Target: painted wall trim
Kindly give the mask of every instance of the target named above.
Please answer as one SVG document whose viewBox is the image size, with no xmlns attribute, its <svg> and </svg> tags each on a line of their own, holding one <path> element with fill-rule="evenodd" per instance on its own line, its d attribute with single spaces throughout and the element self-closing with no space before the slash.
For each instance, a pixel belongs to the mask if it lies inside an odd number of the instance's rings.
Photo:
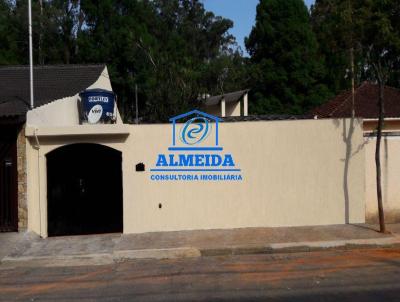
<svg viewBox="0 0 400 302">
<path fill-rule="evenodd" d="M 127 136 L 130 134 L 130 130 L 129 126 L 125 125 L 111 124 L 113 125 L 106 124 L 102 125 L 100 124 L 98 125 L 84 125 L 65 127 L 41 127 L 27 126 L 26 128 L 25 135 L 28 137 L 34 137 L 35 135 L 39 137 L 44 137 L 77 136 L 85 136 L 114 135 L 122 135 Z"/>
</svg>

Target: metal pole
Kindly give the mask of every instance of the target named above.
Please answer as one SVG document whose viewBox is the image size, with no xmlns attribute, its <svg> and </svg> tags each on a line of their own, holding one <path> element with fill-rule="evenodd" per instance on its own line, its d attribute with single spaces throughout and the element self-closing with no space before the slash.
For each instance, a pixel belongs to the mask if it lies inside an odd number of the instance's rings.
<svg viewBox="0 0 400 302">
<path fill-rule="evenodd" d="M 32 40 L 32 11 L 31 0 L 28 0 L 28 5 L 29 25 L 29 54 L 30 74 L 30 106 L 32 110 L 34 107 L 34 96 L 33 77 L 33 59 Z"/>
<path fill-rule="evenodd" d="M 138 116 L 138 97 L 137 84 L 135 84 L 135 99 L 136 115 L 136 119 L 135 121 L 137 125 L 139 123 Z"/>
</svg>

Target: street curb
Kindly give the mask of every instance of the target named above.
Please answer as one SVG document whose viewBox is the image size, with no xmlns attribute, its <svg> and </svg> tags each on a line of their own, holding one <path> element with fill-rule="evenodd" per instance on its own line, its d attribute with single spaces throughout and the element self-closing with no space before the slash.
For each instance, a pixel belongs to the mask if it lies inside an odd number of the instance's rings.
<svg viewBox="0 0 400 302">
<path fill-rule="evenodd" d="M 167 259 L 186 258 L 190 258 L 199 257 L 202 255 L 198 249 L 190 247 L 181 247 L 179 248 L 155 249 L 130 250 L 118 250 L 113 252 L 113 259 L 118 262 L 126 260 L 135 259 Z"/>
<path fill-rule="evenodd" d="M 242 246 L 211 249 L 200 249 L 201 256 L 207 257 L 208 256 L 242 255 L 251 254 L 270 254 L 293 253 L 309 252 L 327 250 L 340 250 L 363 249 L 400 247 L 400 236 L 395 236 L 386 238 L 370 239 L 341 240 L 333 241 L 319 241 L 283 243 L 279 243 L 269 244 L 265 246 L 245 247 L 240 247 Z"/>
<path fill-rule="evenodd" d="M 279 243 L 268 244 L 264 246 L 234 246 L 218 248 L 205 248 L 185 247 L 158 249 L 120 250 L 115 250 L 109 253 L 71 255 L 44 256 L 26 257 L 4 257 L 0 263 L 0 270 L 12 269 L 18 267 L 45 267 L 78 266 L 105 265 L 132 260 L 155 259 L 172 259 L 193 258 L 215 256 L 249 255 L 260 254 L 273 254 L 296 253 L 329 250 L 343 250 L 360 249 L 383 248 L 400 248 L 400 235 L 383 238 L 329 241 L 319 241 Z"/>
<path fill-rule="evenodd" d="M 111 253 L 91 254 L 73 255 L 41 256 L 29 257 L 25 256 L 19 257 L 4 257 L 0 262 L 0 270 L 11 269 L 18 267 L 50 267 L 73 266 L 109 265 L 117 262 L 121 262 L 129 260 L 152 259 L 167 259 L 190 258 L 200 257 L 201 255 L 199 249 L 188 247 L 178 247 L 180 248 L 156 249 L 128 250 L 118 250 Z"/>
<path fill-rule="evenodd" d="M 17 267 L 55 267 L 78 266 L 105 265 L 114 263 L 112 255 L 104 253 L 100 254 L 73 255 L 52 256 L 18 257 L 4 257 L 0 263 L 0 270 L 5 269 L 11 269 Z"/>
</svg>

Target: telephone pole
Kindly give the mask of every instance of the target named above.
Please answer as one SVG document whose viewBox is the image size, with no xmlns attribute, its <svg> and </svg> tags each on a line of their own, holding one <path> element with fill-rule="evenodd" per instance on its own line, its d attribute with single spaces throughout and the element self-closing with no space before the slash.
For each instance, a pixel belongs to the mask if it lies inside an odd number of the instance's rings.
<svg viewBox="0 0 400 302">
<path fill-rule="evenodd" d="M 28 12 L 29 20 L 28 24 L 29 28 L 29 55 L 30 83 L 30 108 L 33 109 L 34 107 L 34 95 L 33 76 L 33 58 L 32 39 L 32 7 L 31 0 L 28 0 Z"/>
</svg>

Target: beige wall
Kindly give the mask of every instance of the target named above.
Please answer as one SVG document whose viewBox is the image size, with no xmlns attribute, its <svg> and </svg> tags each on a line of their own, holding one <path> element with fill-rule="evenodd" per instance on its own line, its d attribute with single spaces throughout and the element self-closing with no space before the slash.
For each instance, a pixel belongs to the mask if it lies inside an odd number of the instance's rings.
<svg viewBox="0 0 400 302">
<path fill-rule="evenodd" d="M 381 150 L 382 186 L 383 200 L 383 204 L 385 216 L 387 222 L 400 222 L 400 136 L 382 137 Z M 376 183 L 375 149 L 376 143 L 376 138 L 365 138 L 366 148 L 365 147 L 366 156 L 366 217 L 368 222 L 377 222 L 378 218 Z"/>
<path fill-rule="evenodd" d="M 31 129 L 26 129 L 29 136 L 28 155 L 28 183 L 29 229 L 47 236 L 46 163 L 46 154 L 60 146 L 80 142 L 100 143 L 122 151 L 123 155 L 124 233 L 202 229 L 216 229 L 249 227 L 321 225 L 364 222 L 365 214 L 364 152 L 362 130 L 359 121 L 355 121 L 353 131 L 349 131 L 350 120 L 301 120 L 297 121 L 220 123 L 220 143 L 224 148 L 224 152 L 231 153 L 244 178 L 243 182 L 158 182 L 150 180 L 150 168 L 154 167 L 158 153 L 167 153 L 171 140 L 171 125 L 127 125 L 128 133 L 108 130 L 112 125 L 88 126 L 76 129 L 83 126 L 54 128 L 50 131 L 38 131 L 40 149 L 34 149 L 35 141 Z M 146 163 L 146 172 L 136 172 L 133 167 L 140 162 Z M 93 127 L 87 135 L 78 129 L 87 129 Z M 106 135 L 92 135 L 94 130 L 99 133 L 110 132 Z M 65 136 L 54 136 L 58 131 Z M 162 210 L 157 206 L 162 203 Z"/>
<path fill-rule="evenodd" d="M 233 102 L 229 103 L 226 103 L 226 110 L 225 108 L 226 115 L 227 117 L 232 116 L 241 116 L 240 107 L 240 102 Z"/>
<path fill-rule="evenodd" d="M 225 103 L 225 115 L 226 117 L 235 116 L 241 116 L 241 107 L 240 102 L 232 102 L 228 103 Z M 221 104 L 217 104 L 219 105 L 208 106 L 204 106 L 203 110 L 207 113 L 216 116 L 221 117 L 222 115 Z"/>
</svg>

